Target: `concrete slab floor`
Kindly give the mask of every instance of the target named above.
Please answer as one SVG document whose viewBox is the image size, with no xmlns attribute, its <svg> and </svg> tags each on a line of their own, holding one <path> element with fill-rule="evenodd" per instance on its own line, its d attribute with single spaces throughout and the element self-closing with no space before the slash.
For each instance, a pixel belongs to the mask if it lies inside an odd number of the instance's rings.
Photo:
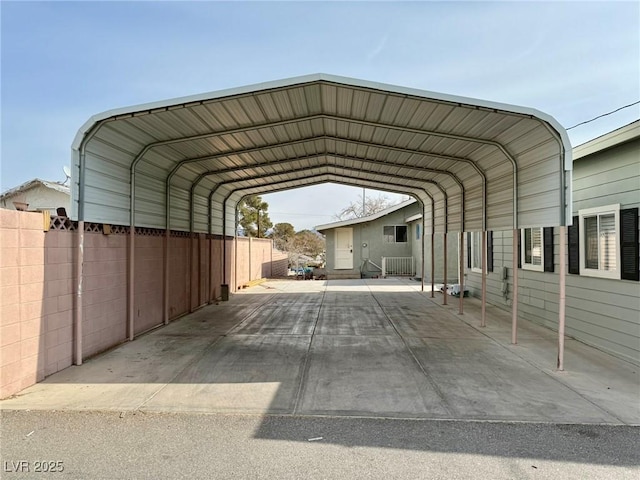
<svg viewBox="0 0 640 480">
<path fill-rule="evenodd" d="M 518 345 L 510 345 L 510 313 L 489 306 L 486 328 L 479 328 L 480 302 L 472 298 L 464 299 L 464 316 L 457 313 L 458 299 L 450 298 L 449 306 L 442 306 L 442 295 L 421 291 L 420 283 L 407 279 L 375 279 L 367 280 L 313 281 L 293 280 L 271 281 L 233 294 L 229 302 L 208 306 L 88 361 L 83 366 L 66 369 L 0 403 L 0 409 L 96 410 L 329 415 L 570 423 L 640 424 L 640 368 L 568 338 L 565 353 L 566 372 L 555 371 L 557 333 L 520 319 Z"/>
</svg>

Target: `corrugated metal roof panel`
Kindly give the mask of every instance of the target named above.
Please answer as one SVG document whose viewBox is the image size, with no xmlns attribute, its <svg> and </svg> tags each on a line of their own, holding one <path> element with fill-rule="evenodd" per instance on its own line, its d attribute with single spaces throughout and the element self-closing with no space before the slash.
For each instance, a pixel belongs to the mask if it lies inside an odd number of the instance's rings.
<svg viewBox="0 0 640 480">
<path fill-rule="evenodd" d="M 562 158 L 562 149 L 568 150 L 566 134 L 551 117 L 525 108 L 322 75 L 304 77 L 108 112 L 95 117 L 81 128 L 74 142 L 74 172 L 84 164 L 83 205 L 91 205 L 82 213 L 108 218 L 112 204 L 114 217 L 122 218 L 122 197 L 129 186 L 130 165 L 137 158 L 135 191 L 141 202 L 136 211 L 146 222 L 157 218 L 157 226 L 165 227 L 155 205 L 164 205 L 164 184 L 171 171 L 171 221 L 183 227 L 194 207 L 197 211 L 193 218 L 199 230 L 203 226 L 202 187 L 196 188 L 195 205 L 191 205 L 191 183 L 206 177 L 206 189 L 227 181 L 265 191 L 304 184 L 306 177 L 318 182 L 332 179 L 363 184 L 371 188 L 418 188 L 434 197 L 437 215 L 445 215 L 444 195 L 448 196 L 448 219 L 435 219 L 439 228 L 457 229 L 462 210 L 460 188 L 465 189 L 465 229 L 486 222 L 494 228 L 510 228 L 514 222 L 514 174 L 518 173 L 518 214 L 525 220 L 542 215 L 528 202 L 540 195 L 545 179 L 556 178 L 548 194 L 561 204 L 563 171 L 571 168 L 570 159 Z M 563 206 L 550 204 L 543 209 L 549 224 L 565 221 Z M 90 170 L 113 179 L 98 188 Z M 483 212 L 483 177 L 488 204 Z M 73 186 L 74 206 L 81 190 Z M 104 212 L 100 212 L 94 197 L 101 198 Z M 222 201 L 216 192 L 213 203 Z"/>
</svg>

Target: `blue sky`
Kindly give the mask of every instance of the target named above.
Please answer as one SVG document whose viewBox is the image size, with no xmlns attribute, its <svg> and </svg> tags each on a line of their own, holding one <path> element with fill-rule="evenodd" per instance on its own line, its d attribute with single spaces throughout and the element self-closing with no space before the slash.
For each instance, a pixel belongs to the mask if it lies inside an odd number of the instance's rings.
<svg viewBox="0 0 640 480">
<path fill-rule="evenodd" d="M 554 116 L 566 128 L 640 99 L 640 5 L 636 2 L 140 2 L 1 2 L 1 187 L 2 191 L 35 177 L 63 181 L 62 166 L 70 163 L 70 145 L 79 127 L 93 114 L 114 108 L 318 72 L 327 73 L 536 108 Z M 274 222 L 289 221 L 298 229 L 329 222 L 333 214 L 361 195 L 361 190 L 333 185 L 266 196 Z M 635 106 L 569 131 L 573 146 L 640 118 L 640 106 Z M 316 210 L 320 198 L 324 207 L 322 213 Z"/>
</svg>

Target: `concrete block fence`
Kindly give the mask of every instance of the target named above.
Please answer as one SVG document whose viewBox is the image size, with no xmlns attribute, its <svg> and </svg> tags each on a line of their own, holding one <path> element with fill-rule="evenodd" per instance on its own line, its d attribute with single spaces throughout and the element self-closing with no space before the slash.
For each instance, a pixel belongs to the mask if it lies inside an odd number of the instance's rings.
<svg viewBox="0 0 640 480">
<path fill-rule="evenodd" d="M 39 212 L 24 212 L 0 209 L 0 398 L 8 397 L 56 372 L 72 365 L 74 349 L 74 313 L 77 300 L 77 225 L 59 217 L 48 218 Z M 164 323 L 164 249 L 167 242 L 169 276 L 168 315 L 171 321 L 221 297 L 223 280 L 223 239 L 219 236 L 173 232 L 167 238 L 163 230 L 137 228 L 135 236 L 133 314 L 134 334 L 138 335 Z M 95 224 L 85 225 L 82 300 L 82 359 L 86 359 L 128 340 L 128 270 L 129 264 L 128 227 L 105 227 Z M 266 239 L 226 238 L 227 276 L 231 292 L 258 278 L 286 275 L 287 255 L 273 250 L 272 242 Z"/>
</svg>

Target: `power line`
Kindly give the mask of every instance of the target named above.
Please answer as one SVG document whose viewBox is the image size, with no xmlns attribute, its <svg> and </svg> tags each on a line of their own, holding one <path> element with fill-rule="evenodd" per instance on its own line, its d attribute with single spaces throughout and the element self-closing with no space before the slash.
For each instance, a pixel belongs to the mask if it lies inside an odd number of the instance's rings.
<svg viewBox="0 0 640 480">
<path fill-rule="evenodd" d="M 579 126 L 582 125 L 592 122 L 598 119 L 612 114 L 629 107 L 636 105 L 640 103 L 640 100 L 637 101 L 629 104 L 618 108 L 612 111 L 602 114 L 591 119 L 586 121 L 584 121 L 565 129 L 566 130 L 570 130 Z"/>
</svg>

